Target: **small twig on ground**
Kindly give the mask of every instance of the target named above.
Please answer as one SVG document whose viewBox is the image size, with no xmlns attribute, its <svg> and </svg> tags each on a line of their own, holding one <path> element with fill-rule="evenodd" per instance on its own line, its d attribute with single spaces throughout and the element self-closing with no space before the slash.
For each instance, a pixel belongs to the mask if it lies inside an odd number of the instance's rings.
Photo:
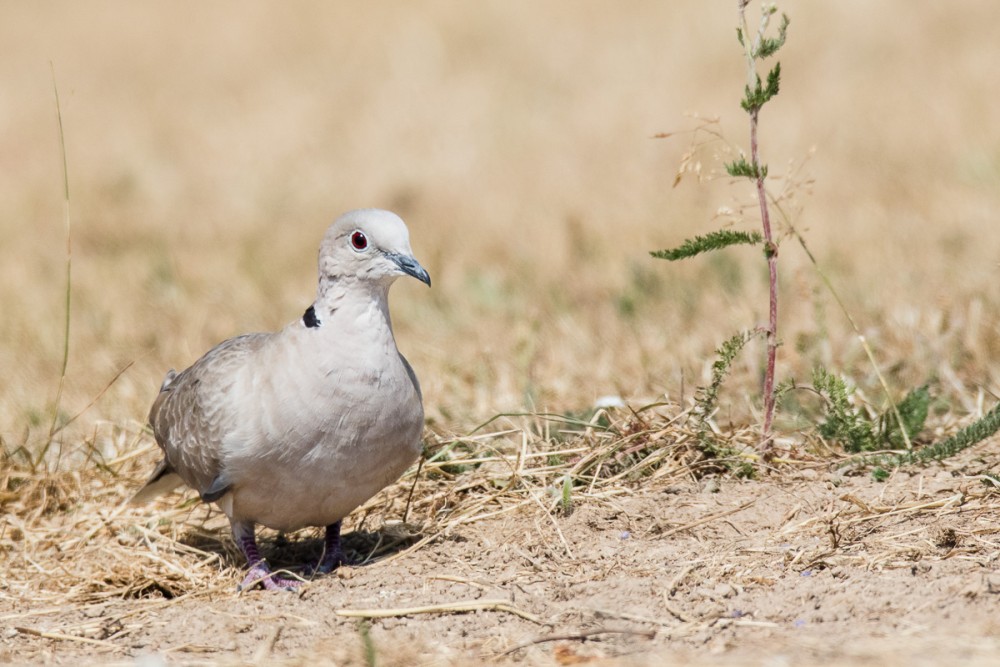
<svg viewBox="0 0 1000 667">
<path fill-rule="evenodd" d="M 448 603 L 418 607 L 383 609 L 339 609 L 334 612 L 340 616 L 358 618 L 387 618 L 425 614 L 466 613 L 476 611 L 495 611 L 506 612 L 540 625 L 546 625 L 539 617 L 514 607 L 504 600 L 476 600 L 475 601 Z"/>
<path fill-rule="evenodd" d="M 640 636 L 651 640 L 655 638 L 655 631 L 651 631 L 624 629 L 599 628 L 599 629 L 584 631 L 578 633 L 549 635 L 537 638 L 517 645 L 497 655 L 497 657 L 505 656 L 525 648 L 538 644 L 559 641 L 585 641 L 597 635 L 612 634 L 623 634 Z"/>
<path fill-rule="evenodd" d="M 429 580 L 433 580 L 446 581 L 463 584 L 483 590 L 489 587 L 486 585 L 467 578 L 451 575 L 434 575 L 426 577 Z"/>
<path fill-rule="evenodd" d="M 426 457 L 424 453 L 422 453 L 418 462 L 418 466 L 408 495 L 402 519 L 403 524 L 407 522 L 415 489 L 421 473 Z"/>
<path fill-rule="evenodd" d="M 937 499 L 929 502 L 915 503 L 904 503 L 892 508 L 886 507 L 877 507 L 864 503 L 855 497 L 850 495 L 842 497 L 843 501 L 852 502 L 869 513 L 864 516 L 844 518 L 843 524 L 852 524 L 901 514 L 909 512 L 918 512 L 953 507 L 961 505 L 965 498 L 965 494 L 960 492 L 947 498 Z"/>
<path fill-rule="evenodd" d="M 665 589 L 665 594 L 673 595 L 676 591 L 681 583 L 694 569 L 694 567 L 689 565 L 683 569 L 680 573 L 679 572 Z"/>
<path fill-rule="evenodd" d="M 679 526 L 670 529 L 657 534 L 656 537 L 660 539 L 712 522 L 739 512 L 747 508 L 756 503 L 756 500 L 752 500 L 735 508 L 711 515 L 695 521 Z"/>
<path fill-rule="evenodd" d="M 663 605 L 666 611 L 681 621 L 688 624 L 696 622 L 696 619 L 677 609 L 667 602 L 667 597 L 668 593 L 665 591 L 663 595 Z"/>
<path fill-rule="evenodd" d="M 82 637 L 54 632 L 43 631 L 32 628 L 16 626 L 13 629 L 20 633 L 47 639 L 83 643 L 120 650 L 123 648 L 112 642 L 105 641 L 86 637 Z"/>
<path fill-rule="evenodd" d="M 667 627 L 675 626 L 676 624 L 671 622 L 639 615 L 603 609 L 594 609 L 593 611 L 596 617 L 601 618 L 613 618 Z"/>
</svg>

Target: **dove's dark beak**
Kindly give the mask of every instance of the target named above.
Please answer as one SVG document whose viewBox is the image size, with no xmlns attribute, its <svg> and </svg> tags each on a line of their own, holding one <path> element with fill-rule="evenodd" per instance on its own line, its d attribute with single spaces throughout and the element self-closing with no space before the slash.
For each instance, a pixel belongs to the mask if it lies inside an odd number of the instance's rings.
<svg viewBox="0 0 1000 667">
<path fill-rule="evenodd" d="M 393 253 L 386 253 L 386 256 L 398 266 L 404 273 L 413 277 L 430 286 L 431 284 L 431 279 L 427 271 L 413 257 L 401 254 Z"/>
</svg>

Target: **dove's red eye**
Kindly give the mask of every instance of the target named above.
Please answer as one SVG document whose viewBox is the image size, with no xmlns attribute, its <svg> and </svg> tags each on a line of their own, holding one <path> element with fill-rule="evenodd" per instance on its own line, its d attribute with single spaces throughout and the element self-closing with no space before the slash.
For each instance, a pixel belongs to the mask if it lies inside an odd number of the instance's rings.
<svg viewBox="0 0 1000 667">
<path fill-rule="evenodd" d="M 354 231 L 351 236 L 351 243 L 354 248 L 359 251 L 366 249 L 368 245 L 368 241 L 366 237 L 363 233 L 359 231 Z"/>
</svg>

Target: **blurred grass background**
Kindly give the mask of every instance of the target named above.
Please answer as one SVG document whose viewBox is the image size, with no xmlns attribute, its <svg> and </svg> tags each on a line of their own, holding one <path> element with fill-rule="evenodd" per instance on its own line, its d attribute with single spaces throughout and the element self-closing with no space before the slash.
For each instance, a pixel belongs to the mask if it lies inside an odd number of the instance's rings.
<svg viewBox="0 0 1000 667">
<path fill-rule="evenodd" d="M 390 207 L 408 220 L 415 252 L 434 277 L 434 289 L 401 280 L 391 295 L 398 340 L 422 379 L 429 419 L 447 429 L 466 430 L 497 412 L 522 409 L 574 411 L 609 393 L 640 404 L 661 395 L 684 400 L 706 379 L 715 346 L 734 332 L 766 321 L 766 269 L 756 250 L 743 249 L 671 265 L 646 254 L 718 226 L 716 209 L 753 203 L 748 184 L 687 179 L 671 187 L 691 136 L 657 140 L 652 135 L 695 127 L 690 113 L 717 117 L 729 142 L 746 146 L 746 119 L 738 105 L 745 75 L 735 32 L 735 2 L 687 0 L 617 4 L 585 0 L 572 3 L 485 2 L 371 3 L 5 3 L 0 9 L 0 127 L 4 127 L 0 164 L 0 436 L 8 448 L 39 443 L 47 432 L 61 364 L 65 249 L 61 161 L 49 63 L 53 62 L 63 104 L 73 216 L 73 302 L 70 362 L 62 408 L 66 418 L 87 406 L 125 365 L 135 362 L 61 439 L 88 439 L 109 454 L 140 429 L 165 370 L 185 367 L 215 342 L 245 331 L 277 328 L 300 316 L 314 296 L 316 246 L 327 224 L 347 208 Z M 762 155 L 778 189 L 788 166 L 806 162 L 795 219 L 900 390 L 928 381 L 955 413 L 973 412 L 997 388 L 1000 173 L 1000 50 L 991 3 L 787 3 L 792 25 L 782 59 L 783 93 L 762 114 Z M 779 377 L 806 380 L 816 363 L 850 373 L 880 401 L 860 346 L 794 241 L 782 245 Z M 725 414 L 745 415 L 755 398 L 761 370 L 759 349 L 742 357 L 723 400 Z M 711 147 L 697 154 L 704 171 L 719 167 Z"/>
</svg>

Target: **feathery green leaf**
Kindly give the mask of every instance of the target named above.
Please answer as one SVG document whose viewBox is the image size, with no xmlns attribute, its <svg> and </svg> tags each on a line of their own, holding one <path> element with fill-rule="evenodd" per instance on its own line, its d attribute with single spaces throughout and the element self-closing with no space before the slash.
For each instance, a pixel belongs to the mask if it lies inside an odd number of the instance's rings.
<svg viewBox="0 0 1000 667">
<path fill-rule="evenodd" d="M 698 440 L 701 450 L 711 458 L 720 460 L 733 459 L 737 452 L 730 447 L 723 446 L 715 441 L 708 421 L 716 410 L 719 392 L 734 360 L 747 343 L 755 337 L 762 334 L 762 330 L 748 330 L 736 334 L 721 344 L 716 351 L 716 359 L 713 364 L 711 383 L 705 387 L 699 387 L 696 397 L 696 406 L 694 411 L 698 426 Z M 754 472 L 753 467 L 744 463 L 730 464 L 725 465 L 739 477 L 752 477 Z"/>
<path fill-rule="evenodd" d="M 874 431 L 872 422 L 851 405 L 849 397 L 850 393 L 844 380 L 830 373 L 821 367 L 817 367 L 813 374 L 813 386 L 816 392 L 827 399 L 827 411 L 826 418 L 818 424 L 818 432 L 825 438 L 839 442 L 847 450 L 851 452 L 870 451 L 877 448 L 878 440 Z"/>
<path fill-rule="evenodd" d="M 902 420 L 902 426 L 911 442 L 923 429 L 928 413 L 931 398 L 927 385 L 909 391 L 903 400 L 898 403 L 897 409 Z M 881 419 L 882 425 L 881 432 L 883 440 L 895 448 L 904 448 L 907 438 L 903 437 L 902 430 L 896 416 L 892 410 L 888 410 Z"/>
<path fill-rule="evenodd" d="M 763 178 L 767 177 L 767 165 L 756 166 L 749 162 L 742 155 L 740 158 L 724 165 L 727 172 L 730 176 L 737 177 L 744 177 L 752 179 Z"/>
<path fill-rule="evenodd" d="M 741 107 L 749 113 L 756 113 L 767 102 L 772 98 L 778 94 L 780 86 L 780 61 L 768 74 L 766 87 L 757 75 L 755 85 L 752 89 L 748 84 L 745 88 L 745 96 L 741 103 Z"/>
<path fill-rule="evenodd" d="M 764 102 L 769 100 L 779 93 L 781 67 L 780 62 L 776 62 L 774 68 L 769 71 L 766 87 L 764 91 Z"/>
<path fill-rule="evenodd" d="M 721 249 L 733 245 L 753 245 L 762 242 L 763 238 L 759 232 L 747 232 L 728 230 L 719 230 L 703 236 L 696 236 L 692 239 L 688 239 L 680 246 L 676 248 L 650 252 L 653 257 L 673 261 L 697 255 L 704 252 Z"/>
<path fill-rule="evenodd" d="M 761 59 L 769 57 L 778 51 L 785 44 L 787 30 L 790 20 L 787 15 L 783 14 L 779 28 L 779 35 L 775 38 L 763 38 L 756 52 L 753 54 L 755 58 Z"/>
<path fill-rule="evenodd" d="M 887 454 L 859 457 L 848 462 L 844 467 L 879 466 L 894 468 L 909 464 L 924 463 L 933 460 L 942 460 L 953 456 L 967 448 L 980 442 L 1000 431 L 1000 404 L 997 404 L 980 419 L 960 430 L 953 435 L 930 446 L 900 454 Z"/>
</svg>

